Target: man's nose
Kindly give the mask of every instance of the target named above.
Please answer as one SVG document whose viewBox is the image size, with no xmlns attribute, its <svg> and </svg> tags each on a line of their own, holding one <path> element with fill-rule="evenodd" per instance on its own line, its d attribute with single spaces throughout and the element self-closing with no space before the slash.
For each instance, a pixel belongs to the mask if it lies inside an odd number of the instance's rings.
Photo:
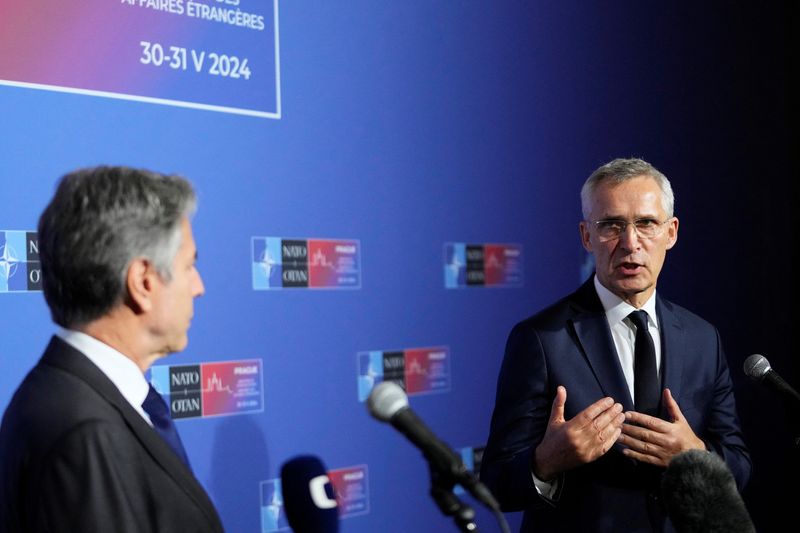
<svg viewBox="0 0 800 533">
<path fill-rule="evenodd" d="M 194 291 L 194 296 L 197 297 L 201 296 L 205 293 L 205 289 L 203 281 L 201 276 L 199 272 L 197 272 L 195 282 Z"/>
<path fill-rule="evenodd" d="M 627 250 L 637 250 L 640 246 L 640 239 L 635 224 L 629 223 L 620 234 L 619 241 L 621 247 Z"/>
</svg>

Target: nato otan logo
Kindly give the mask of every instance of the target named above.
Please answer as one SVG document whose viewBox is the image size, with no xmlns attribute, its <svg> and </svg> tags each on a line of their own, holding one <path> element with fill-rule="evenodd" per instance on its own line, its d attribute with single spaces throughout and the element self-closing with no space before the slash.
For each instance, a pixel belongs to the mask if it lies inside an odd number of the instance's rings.
<svg viewBox="0 0 800 533">
<path fill-rule="evenodd" d="M 359 401 L 366 401 L 375 386 L 384 381 L 392 381 L 404 389 L 407 394 L 412 395 L 431 393 L 449 392 L 451 385 L 450 354 L 448 346 L 413 348 L 402 350 L 376 350 L 357 353 L 358 363 L 358 389 Z"/>
<path fill-rule="evenodd" d="M 254 290 L 296 289 L 361 289 L 361 280 L 360 241 L 351 239 L 290 239 L 279 237 L 252 237 L 252 281 Z"/>
<path fill-rule="evenodd" d="M 449 242 L 444 245 L 444 276 L 445 288 L 454 289 L 466 287 L 495 287 L 518 288 L 523 286 L 522 245 L 514 243 L 477 243 Z"/>
<path fill-rule="evenodd" d="M 150 382 L 166 400 L 173 419 L 221 416 L 262 412 L 264 403 L 262 361 L 258 359 L 252 360 L 223 361 L 184 365 L 154 365 L 150 370 Z"/>
<path fill-rule="evenodd" d="M 38 237 L 36 232 L 20 230 L 0 230 L 0 292 L 28 292 L 41 290 L 41 273 L 39 256 Z"/>
</svg>

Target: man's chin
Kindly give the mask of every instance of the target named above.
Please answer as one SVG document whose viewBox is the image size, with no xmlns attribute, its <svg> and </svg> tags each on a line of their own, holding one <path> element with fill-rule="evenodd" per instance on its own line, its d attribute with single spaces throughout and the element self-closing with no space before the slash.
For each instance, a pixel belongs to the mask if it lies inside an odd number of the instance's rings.
<svg viewBox="0 0 800 533">
<path fill-rule="evenodd" d="M 651 279 L 643 274 L 638 274 L 631 276 L 623 276 L 617 275 L 612 278 L 610 283 L 612 292 L 630 294 L 636 294 L 647 291 L 649 289 L 653 286 Z"/>
<path fill-rule="evenodd" d="M 625 297 L 631 297 L 648 291 L 653 287 L 653 283 L 645 283 L 638 282 L 634 283 L 618 283 L 615 292 L 620 295 L 625 295 Z"/>
<path fill-rule="evenodd" d="M 183 351 L 188 345 L 188 337 L 184 336 L 183 338 L 172 343 L 170 345 L 168 349 L 168 354 L 177 353 Z"/>
</svg>

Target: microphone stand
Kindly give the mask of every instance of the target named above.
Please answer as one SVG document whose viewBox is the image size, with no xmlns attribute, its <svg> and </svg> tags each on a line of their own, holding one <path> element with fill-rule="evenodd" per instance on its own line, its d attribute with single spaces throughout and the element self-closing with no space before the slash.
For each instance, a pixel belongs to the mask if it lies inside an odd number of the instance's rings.
<svg viewBox="0 0 800 533">
<path fill-rule="evenodd" d="M 474 521 L 475 515 L 475 511 L 468 505 L 463 502 L 453 494 L 454 482 L 430 464 L 431 486 L 430 493 L 432 497 L 441 511 L 446 516 L 452 516 L 459 530 L 465 533 L 479 533 L 479 530 Z"/>
</svg>

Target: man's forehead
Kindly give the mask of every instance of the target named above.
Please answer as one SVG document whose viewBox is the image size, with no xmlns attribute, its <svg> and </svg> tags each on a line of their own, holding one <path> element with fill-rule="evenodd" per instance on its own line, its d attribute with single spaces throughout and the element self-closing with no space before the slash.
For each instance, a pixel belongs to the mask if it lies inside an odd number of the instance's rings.
<svg viewBox="0 0 800 533">
<path fill-rule="evenodd" d="M 596 190 L 593 199 L 595 203 L 602 202 L 617 202 L 622 203 L 636 201 L 659 201 L 662 195 L 662 191 L 658 184 L 654 179 L 647 176 L 642 176 L 622 182 L 607 182 L 600 185 Z"/>
<path fill-rule="evenodd" d="M 194 239 L 193 234 L 191 223 L 186 217 L 181 222 L 181 249 L 187 251 L 191 251 L 192 255 L 196 255 L 196 244 Z"/>
<path fill-rule="evenodd" d="M 656 181 L 648 176 L 641 176 L 644 180 L 638 177 L 621 183 L 605 183 L 596 189 L 591 206 L 594 217 L 611 218 L 629 217 L 638 218 L 662 215 L 664 210 L 662 199 L 662 192 Z"/>
</svg>

